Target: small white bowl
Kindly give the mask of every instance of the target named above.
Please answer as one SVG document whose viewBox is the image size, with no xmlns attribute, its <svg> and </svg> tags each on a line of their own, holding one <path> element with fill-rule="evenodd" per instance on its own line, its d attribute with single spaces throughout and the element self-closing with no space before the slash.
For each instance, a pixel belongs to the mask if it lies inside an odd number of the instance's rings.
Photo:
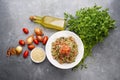
<svg viewBox="0 0 120 80">
<path fill-rule="evenodd" d="M 35 48 L 31 51 L 31 52 L 30 56 L 32 61 L 36 63 L 40 63 L 44 61 L 46 57 L 46 55 L 44 49 L 37 47 Z M 37 49 L 42 50 L 42 51 L 44 55 L 43 59 L 39 61 L 34 60 L 33 56 L 31 55 L 35 53 L 32 52 L 36 50 Z"/>
</svg>

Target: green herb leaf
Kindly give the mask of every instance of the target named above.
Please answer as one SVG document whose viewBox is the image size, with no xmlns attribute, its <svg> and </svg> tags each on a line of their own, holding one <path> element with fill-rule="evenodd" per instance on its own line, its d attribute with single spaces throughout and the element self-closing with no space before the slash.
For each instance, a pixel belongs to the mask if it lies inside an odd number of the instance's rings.
<svg viewBox="0 0 120 80">
<path fill-rule="evenodd" d="M 95 6 L 87 8 L 83 8 L 75 12 L 77 13 L 75 15 L 67 14 L 69 13 L 64 13 L 64 17 L 67 22 L 67 26 L 69 30 L 74 32 L 82 39 L 84 46 L 84 55 L 81 61 L 75 68 L 78 68 L 80 65 L 82 69 L 84 66 L 84 62 L 87 57 L 91 55 L 92 49 L 96 44 L 103 41 L 106 36 L 108 36 L 109 32 L 109 30 L 113 29 L 115 26 L 115 20 L 113 20 L 110 16 L 108 12 L 108 9 L 103 9 L 105 10 L 100 9 L 103 7 L 99 6 L 96 6 L 95 4 Z"/>
</svg>

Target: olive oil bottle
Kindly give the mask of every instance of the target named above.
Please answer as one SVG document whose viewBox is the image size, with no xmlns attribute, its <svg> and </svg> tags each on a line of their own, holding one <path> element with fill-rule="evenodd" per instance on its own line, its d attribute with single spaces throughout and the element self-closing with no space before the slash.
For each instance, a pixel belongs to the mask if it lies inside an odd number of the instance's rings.
<svg viewBox="0 0 120 80">
<path fill-rule="evenodd" d="M 33 22 L 43 25 L 45 27 L 58 30 L 64 30 L 65 28 L 65 20 L 63 19 L 58 18 L 50 16 L 42 16 L 44 17 L 36 16 L 30 16 L 30 20 Z"/>
</svg>

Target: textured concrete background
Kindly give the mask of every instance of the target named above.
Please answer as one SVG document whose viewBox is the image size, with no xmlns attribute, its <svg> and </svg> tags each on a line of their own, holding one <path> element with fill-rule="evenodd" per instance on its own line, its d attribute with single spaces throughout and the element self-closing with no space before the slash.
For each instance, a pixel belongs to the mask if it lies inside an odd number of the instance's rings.
<svg viewBox="0 0 120 80">
<path fill-rule="evenodd" d="M 0 0 L 0 80 L 120 80 L 120 29 L 120 0 Z M 33 31 L 34 27 L 39 26 L 43 29 L 46 35 L 50 36 L 57 31 L 53 30 L 47 29 L 39 25 L 32 23 L 28 19 L 30 15 L 42 15 L 40 16 L 49 15 L 63 18 L 64 16 L 63 12 L 68 12 L 74 14 L 76 10 L 77 10 L 83 7 L 93 6 L 95 4 L 99 5 L 104 7 L 102 8 L 109 8 L 109 12 L 112 17 L 116 20 L 116 24 L 117 28 L 110 32 L 110 35 L 106 38 L 105 38 L 104 42 L 97 45 L 93 48 L 93 56 L 86 59 L 86 62 L 89 68 L 81 70 L 79 68 L 76 72 L 69 70 L 61 70 L 51 65 L 47 59 L 42 63 L 40 64 L 35 64 L 31 61 L 29 56 L 27 59 L 23 59 L 22 54 L 18 57 L 14 56 L 7 58 L 6 55 L 6 50 L 7 50 L 9 46 L 17 46 L 18 44 L 18 40 L 21 39 L 25 39 L 26 37 L 22 31 L 22 28 L 25 27 L 29 28 L 30 32 L 33 33 Z M 38 47 L 44 47 L 41 43 Z M 26 45 L 24 49 L 25 51 L 26 47 Z"/>
</svg>

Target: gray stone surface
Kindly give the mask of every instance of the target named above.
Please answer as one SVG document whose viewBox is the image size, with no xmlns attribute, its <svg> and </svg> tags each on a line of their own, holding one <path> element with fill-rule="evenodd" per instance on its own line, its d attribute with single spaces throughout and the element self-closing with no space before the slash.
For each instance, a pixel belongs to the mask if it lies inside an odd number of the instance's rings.
<svg viewBox="0 0 120 80">
<path fill-rule="evenodd" d="M 120 29 L 120 0 L 0 0 L 0 80 L 120 80 Z M 26 37 L 22 31 L 22 28 L 25 27 L 29 28 L 31 34 L 32 33 L 35 26 L 40 26 L 44 31 L 46 35 L 50 36 L 57 31 L 53 30 L 47 29 L 39 25 L 30 22 L 28 18 L 32 15 L 42 15 L 40 16 L 49 15 L 63 18 L 64 16 L 63 12 L 68 12 L 74 14 L 76 10 L 81 8 L 84 7 L 92 6 L 95 4 L 99 5 L 104 7 L 102 8 L 109 8 L 109 12 L 112 17 L 116 20 L 116 24 L 117 28 L 110 32 L 110 35 L 106 38 L 105 38 L 104 42 L 97 45 L 93 48 L 93 56 L 86 59 L 86 62 L 89 68 L 81 70 L 79 68 L 76 72 L 69 70 L 62 70 L 55 67 L 51 65 L 47 59 L 42 63 L 40 64 L 34 64 L 29 57 L 26 59 L 24 59 L 21 54 L 19 57 L 14 56 L 8 57 L 6 57 L 6 51 L 9 47 L 10 46 L 17 46 L 18 44 L 18 40 L 21 39 L 25 39 Z M 41 43 L 38 47 L 44 47 Z M 24 50 L 28 48 L 25 46 Z"/>
</svg>

